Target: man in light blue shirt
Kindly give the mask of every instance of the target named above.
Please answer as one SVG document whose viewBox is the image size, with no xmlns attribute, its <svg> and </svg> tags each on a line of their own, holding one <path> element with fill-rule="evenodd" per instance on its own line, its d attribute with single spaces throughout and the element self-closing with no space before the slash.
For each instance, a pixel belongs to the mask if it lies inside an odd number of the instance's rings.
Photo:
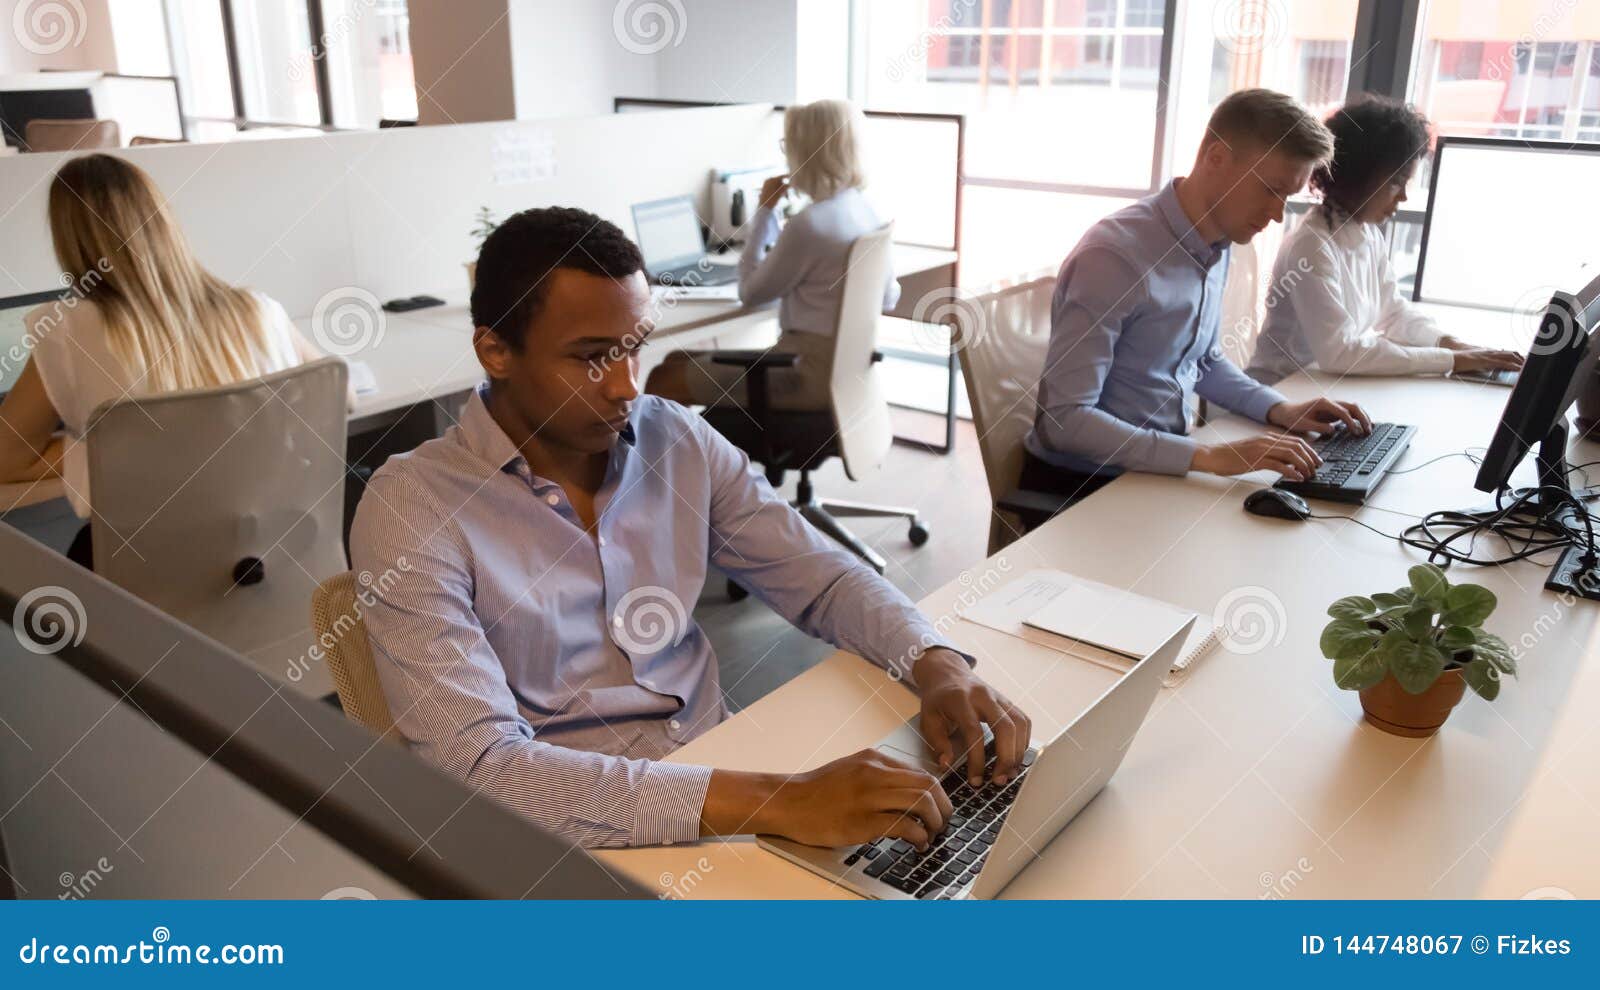
<svg viewBox="0 0 1600 990">
<path fill-rule="evenodd" d="M 1223 355 L 1219 342 L 1221 300 L 1232 243 L 1246 243 L 1273 221 L 1282 221 L 1285 200 L 1304 187 L 1313 168 L 1331 156 L 1333 145 L 1325 126 L 1287 96 L 1258 88 L 1231 94 L 1214 111 L 1192 173 L 1101 221 L 1086 233 L 1061 266 L 1052 307 L 1052 335 L 1040 383 L 1035 425 L 1027 436 L 1023 487 L 1083 496 L 1126 469 L 1179 475 L 1194 470 L 1229 475 L 1270 468 L 1295 481 L 1310 477 L 1321 460 L 1300 435 L 1326 431 L 1339 422 L 1362 434 L 1371 426 L 1360 407 L 1323 398 L 1296 404 L 1250 378 Z M 1201 444 L 1189 437 L 1196 395 L 1250 419 L 1287 430 L 1236 443 Z"/>
<path fill-rule="evenodd" d="M 939 762 L 982 781 L 985 723 L 995 735 L 997 783 L 1014 776 L 1030 740 L 1029 718 L 971 672 L 971 659 L 952 650 L 903 594 L 848 552 L 821 536 L 772 490 L 743 454 L 682 405 L 637 392 L 637 350 L 649 330 L 650 294 L 638 250 L 615 226 L 581 210 L 543 209 L 516 214 L 489 236 L 478 259 L 472 303 L 475 352 L 490 381 L 469 399 L 458 426 L 377 471 L 359 507 L 351 539 L 352 561 L 376 602 L 364 615 L 380 678 L 397 727 L 419 754 L 549 829 L 588 846 L 689 842 L 708 834 L 771 833 L 826 847 L 891 835 L 924 847 L 953 810 L 937 778 L 869 750 L 801 774 L 742 773 L 659 761 L 727 716 L 713 650 L 690 614 L 712 565 L 734 576 L 790 622 L 885 668 L 884 690 L 903 680 L 922 697 L 922 728 Z"/>
</svg>

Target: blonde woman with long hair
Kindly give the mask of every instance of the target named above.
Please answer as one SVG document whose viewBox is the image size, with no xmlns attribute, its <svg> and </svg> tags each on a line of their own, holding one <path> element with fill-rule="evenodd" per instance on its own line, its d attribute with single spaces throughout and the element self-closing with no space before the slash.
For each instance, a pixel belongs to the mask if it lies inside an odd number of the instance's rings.
<svg viewBox="0 0 1600 990">
<path fill-rule="evenodd" d="M 135 165 L 111 155 L 95 154 L 69 160 L 55 174 L 48 195 L 48 213 L 55 256 L 73 288 L 62 300 L 40 306 L 25 315 L 26 334 L 33 347 L 19 379 L 0 406 L 0 482 L 26 482 L 61 476 L 76 514 L 90 516 L 84 436 L 91 413 L 102 403 L 128 396 L 217 386 L 260 377 L 322 356 L 293 325 L 283 307 L 262 293 L 232 287 L 205 269 L 194 256 L 153 180 Z M 68 556 L 87 564 L 88 526 L 84 527 Z"/>
<path fill-rule="evenodd" d="M 856 239 L 883 224 L 861 193 L 866 180 L 860 159 L 862 113 L 846 100 L 824 100 L 786 110 L 782 145 L 789 174 L 766 180 L 739 264 L 739 294 L 745 306 L 758 306 L 778 299 L 781 335 L 775 349 L 799 354 L 802 359 L 795 368 L 769 372 L 771 404 L 779 410 L 827 410 L 832 349 L 849 250 Z M 699 405 L 745 404 L 745 370 L 711 363 L 711 351 L 680 351 L 670 355 L 651 375 L 645 390 L 682 402 Z M 791 187 L 811 200 L 810 205 L 781 225 L 776 211 Z M 893 309 L 901 290 L 891 271 L 885 285 L 883 309 Z"/>
</svg>

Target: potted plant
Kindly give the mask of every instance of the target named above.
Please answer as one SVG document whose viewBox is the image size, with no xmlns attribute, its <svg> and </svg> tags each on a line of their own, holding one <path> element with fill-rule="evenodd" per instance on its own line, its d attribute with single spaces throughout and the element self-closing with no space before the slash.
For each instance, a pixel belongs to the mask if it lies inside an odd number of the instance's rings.
<svg viewBox="0 0 1600 990">
<path fill-rule="evenodd" d="M 474 260 L 465 263 L 469 279 L 469 289 L 475 287 L 476 256 L 480 253 L 484 243 L 488 237 L 497 228 L 497 223 L 494 219 L 492 211 L 486 206 L 480 206 L 474 217 L 474 223 L 471 234 L 475 242 Z"/>
<path fill-rule="evenodd" d="M 1440 567 L 1423 563 L 1408 570 L 1408 586 L 1389 593 L 1340 598 L 1327 609 L 1333 620 L 1322 632 L 1320 644 L 1323 655 L 1333 661 L 1334 681 L 1340 689 L 1358 691 L 1367 722 L 1383 730 L 1401 736 L 1420 737 L 1435 734 L 1469 687 L 1486 700 L 1493 700 L 1499 692 L 1501 675 L 1516 675 L 1515 660 L 1507 643 L 1482 628 L 1498 603 L 1491 591 L 1475 584 L 1451 584 Z"/>
</svg>

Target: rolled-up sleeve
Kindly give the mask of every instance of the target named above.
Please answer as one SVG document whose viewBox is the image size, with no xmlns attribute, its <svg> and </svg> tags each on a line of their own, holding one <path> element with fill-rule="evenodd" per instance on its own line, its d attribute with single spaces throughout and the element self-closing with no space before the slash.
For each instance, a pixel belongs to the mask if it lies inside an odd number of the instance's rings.
<svg viewBox="0 0 1600 990">
<path fill-rule="evenodd" d="M 711 769 L 580 751 L 537 741 L 533 727 L 520 713 L 501 664 L 473 607 L 471 552 L 446 514 L 422 488 L 380 471 L 363 497 L 351 535 L 351 559 L 364 587 L 358 600 L 382 687 L 397 728 L 418 754 L 476 790 L 482 790 L 542 827 L 580 845 L 595 847 L 696 841 Z"/>
<path fill-rule="evenodd" d="M 1097 407 L 1114 359 L 1122 328 L 1144 297 L 1139 273 L 1124 259 L 1107 249 L 1090 248 L 1078 251 L 1063 267 L 1052 305 L 1052 327 L 1045 367 L 1039 386 L 1039 407 L 1034 429 L 1045 448 L 1104 466 L 1176 475 L 1187 473 L 1198 445 L 1189 437 L 1125 421 Z"/>
<path fill-rule="evenodd" d="M 889 672 L 891 677 L 915 686 L 911 668 L 926 650 L 937 646 L 953 650 L 972 664 L 975 660 L 949 643 L 942 628 L 925 617 L 903 593 L 855 556 L 824 537 L 779 496 L 751 465 L 748 456 L 695 416 L 691 427 L 704 453 L 711 487 L 710 517 L 710 561 L 752 591 L 758 598 L 802 631 L 857 654 Z"/>
</svg>

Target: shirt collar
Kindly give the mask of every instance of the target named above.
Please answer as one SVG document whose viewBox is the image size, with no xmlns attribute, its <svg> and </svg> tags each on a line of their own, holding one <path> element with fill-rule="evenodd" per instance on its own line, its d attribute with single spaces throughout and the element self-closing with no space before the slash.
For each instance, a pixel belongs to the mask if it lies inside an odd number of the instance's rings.
<svg viewBox="0 0 1600 990">
<path fill-rule="evenodd" d="M 488 411 L 486 403 L 489 387 L 488 382 L 476 388 L 469 396 L 458 424 L 463 445 L 497 471 L 512 470 L 525 463 L 525 458 Z M 632 417 L 617 437 L 630 448 L 637 442 Z"/>
<path fill-rule="evenodd" d="M 1209 243 L 1204 240 L 1185 212 L 1176 193 L 1177 179 L 1173 179 L 1155 197 L 1155 206 L 1185 251 L 1198 262 L 1209 265 L 1217 260 L 1221 253 L 1228 245 L 1228 240 L 1225 236 L 1217 241 Z"/>
</svg>

